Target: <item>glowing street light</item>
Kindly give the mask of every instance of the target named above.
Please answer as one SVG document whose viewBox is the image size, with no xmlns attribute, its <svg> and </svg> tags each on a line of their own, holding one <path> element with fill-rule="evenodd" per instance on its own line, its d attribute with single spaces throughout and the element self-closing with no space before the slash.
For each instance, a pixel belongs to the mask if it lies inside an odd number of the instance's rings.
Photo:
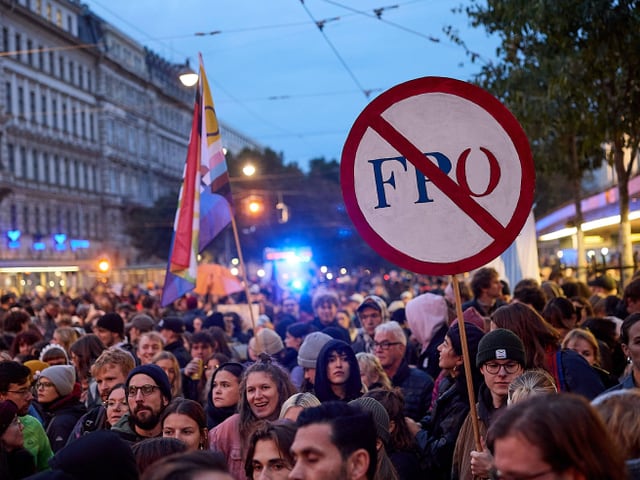
<svg viewBox="0 0 640 480">
<path fill-rule="evenodd" d="M 245 176 L 252 176 L 256 173 L 256 169 L 254 165 L 250 163 L 248 164 L 247 164 L 243 167 L 242 171 Z"/>
</svg>

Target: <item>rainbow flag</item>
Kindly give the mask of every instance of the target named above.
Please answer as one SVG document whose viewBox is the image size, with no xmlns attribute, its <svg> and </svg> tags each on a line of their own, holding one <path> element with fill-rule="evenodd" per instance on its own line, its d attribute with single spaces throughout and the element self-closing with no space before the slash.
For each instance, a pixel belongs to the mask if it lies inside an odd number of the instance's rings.
<svg viewBox="0 0 640 480">
<path fill-rule="evenodd" d="M 231 222 L 232 202 L 229 178 L 216 114 L 201 55 L 200 57 L 199 75 L 189 144 L 174 225 L 174 231 L 161 303 L 164 307 L 195 288 L 197 273 L 197 257 L 218 234 Z"/>
</svg>

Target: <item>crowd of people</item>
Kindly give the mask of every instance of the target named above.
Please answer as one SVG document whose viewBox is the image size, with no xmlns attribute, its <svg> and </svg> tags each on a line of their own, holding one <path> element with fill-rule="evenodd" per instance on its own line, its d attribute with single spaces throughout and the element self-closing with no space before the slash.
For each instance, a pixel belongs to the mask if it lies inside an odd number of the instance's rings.
<svg viewBox="0 0 640 480">
<path fill-rule="evenodd" d="M 290 292 L 272 301 L 268 289 L 253 284 L 245 298 L 212 298 L 188 294 L 162 310 L 156 292 L 134 287 L 118 295 L 102 287 L 78 296 L 5 294 L 0 297 L 0 479 L 166 479 L 273 480 L 296 479 L 368 480 L 459 479 L 640 479 L 640 389 L 640 278 L 634 278 L 618 295 L 616 282 L 606 274 L 585 283 L 559 276 L 542 282 L 529 278 L 510 288 L 493 268 L 481 268 L 467 281 L 451 283 L 442 278 L 421 278 L 420 284 L 387 275 L 367 284 L 322 286 L 301 296 Z M 255 309 L 255 319 L 239 306 L 243 301 Z M 456 301 L 464 315 L 458 319 Z"/>
</svg>

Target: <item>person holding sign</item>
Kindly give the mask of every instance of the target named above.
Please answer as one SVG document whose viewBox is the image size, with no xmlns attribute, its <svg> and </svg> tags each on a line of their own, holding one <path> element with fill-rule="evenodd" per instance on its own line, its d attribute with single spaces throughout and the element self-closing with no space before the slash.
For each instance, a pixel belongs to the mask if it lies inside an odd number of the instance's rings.
<svg viewBox="0 0 640 480">
<path fill-rule="evenodd" d="M 459 324 L 457 323 L 450 327 L 444 341 L 439 347 L 440 357 L 439 366 L 449 374 L 441 380 L 438 398 L 431 412 L 421 420 L 420 425 L 407 418 L 408 425 L 418 444 L 421 466 L 425 474 L 425 478 L 432 480 L 443 479 L 449 479 L 451 474 L 453 454 L 459 432 L 470 409 L 464 366 Z M 470 358 L 476 358 L 479 342 L 484 332 L 474 325 L 464 322 Z M 481 379 L 479 371 L 472 367 L 474 390 L 480 385 Z"/>
<path fill-rule="evenodd" d="M 525 350 L 522 341 L 511 331 L 504 329 L 497 329 L 488 333 L 480 340 L 476 357 L 476 364 L 485 379 L 480 386 L 477 402 L 477 410 L 481 435 L 483 442 L 492 420 L 499 411 L 507 406 L 508 390 L 510 383 L 524 371 L 525 360 Z M 472 428 L 472 422 L 470 413 L 465 420 L 457 440 L 453 460 L 452 479 L 472 480 L 474 478 L 491 478 L 491 472 L 493 465 L 493 460 L 486 448 L 479 452 L 476 448 Z"/>
</svg>

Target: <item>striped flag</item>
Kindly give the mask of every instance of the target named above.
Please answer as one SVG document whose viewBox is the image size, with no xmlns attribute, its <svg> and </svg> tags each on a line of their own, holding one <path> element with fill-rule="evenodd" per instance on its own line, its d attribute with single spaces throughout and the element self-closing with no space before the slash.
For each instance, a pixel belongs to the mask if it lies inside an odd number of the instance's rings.
<svg viewBox="0 0 640 480">
<path fill-rule="evenodd" d="M 189 143 L 174 225 L 174 231 L 161 303 L 165 307 L 186 293 L 194 289 L 197 275 L 197 256 L 231 221 L 231 208 L 232 202 L 230 185 L 217 118 L 201 55 L 200 58 L 199 75 Z"/>
</svg>

